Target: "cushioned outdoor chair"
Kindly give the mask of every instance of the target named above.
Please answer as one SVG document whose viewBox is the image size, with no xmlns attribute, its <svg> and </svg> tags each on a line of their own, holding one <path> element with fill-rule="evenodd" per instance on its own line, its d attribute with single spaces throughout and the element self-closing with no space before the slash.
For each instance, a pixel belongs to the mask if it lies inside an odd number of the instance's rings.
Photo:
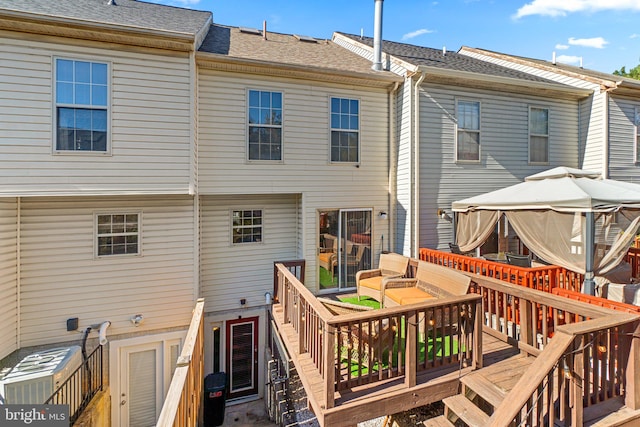
<svg viewBox="0 0 640 427">
<path fill-rule="evenodd" d="M 532 264 L 531 263 L 531 255 L 523 255 L 508 253 L 506 253 L 507 260 L 509 265 L 517 266 L 522 267 L 531 268 Z"/>
<path fill-rule="evenodd" d="M 356 275 L 356 283 L 358 299 L 362 296 L 368 296 L 380 302 L 383 302 L 382 285 L 383 279 L 394 277 L 396 278 L 405 277 L 409 263 L 409 258 L 399 254 L 393 253 L 384 253 L 380 255 L 379 267 L 376 269 L 358 271 Z"/>
</svg>

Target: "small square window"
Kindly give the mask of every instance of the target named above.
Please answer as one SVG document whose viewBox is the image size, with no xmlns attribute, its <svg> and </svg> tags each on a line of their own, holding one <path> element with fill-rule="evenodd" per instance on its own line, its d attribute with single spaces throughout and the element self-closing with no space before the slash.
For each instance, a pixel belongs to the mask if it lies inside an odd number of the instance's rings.
<svg viewBox="0 0 640 427">
<path fill-rule="evenodd" d="M 262 210 L 233 210 L 232 215 L 231 227 L 232 229 L 232 244 L 254 243 L 258 243 L 262 242 L 263 228 L 263 214 Z"/>
<path fill-rule="evenodd" d="M 139 229 L 140 213 L 119 213 L 115 214 L 96 214 L 96 239 L 97 257 L 116 255 L 136 255 L 140 253 L 139 238 Z"/>
</svg>

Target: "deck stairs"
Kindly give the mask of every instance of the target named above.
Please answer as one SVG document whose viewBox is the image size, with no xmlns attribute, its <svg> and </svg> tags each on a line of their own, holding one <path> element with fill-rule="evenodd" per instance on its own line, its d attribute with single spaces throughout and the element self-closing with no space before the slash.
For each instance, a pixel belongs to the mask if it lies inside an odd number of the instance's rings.
<svg viewBox="0 0 640 427">
<path fill-rule="evenodd" d="M 500 405 L 507 394 L 533 362 L 536 358 L 520 354 L 468 374 L 460 379 L 462 388 L 461 393 L 444 399 L 444 415 L 425 421 L 424 426 L 429 427 L 461 426 L 480 427 L 486 426 L 494 409 Z"/>
</svg>

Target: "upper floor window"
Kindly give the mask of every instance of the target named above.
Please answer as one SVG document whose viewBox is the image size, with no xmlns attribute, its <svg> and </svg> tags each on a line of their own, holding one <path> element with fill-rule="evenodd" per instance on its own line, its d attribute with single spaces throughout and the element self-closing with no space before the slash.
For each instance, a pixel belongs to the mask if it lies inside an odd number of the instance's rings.
<svg viewBox="0 0 640 427">
<path fill-rule="evenodd" d="M 55 59 L 55 68 L 56 141 L 55 146 L 56 151 L 82 151 L 107 152 L 108 100 L 108 67 L 106 63 L 102 63 L 64 59 Z"/>
<path fill-rule="evenodd" d="M 248 95 L 249 100 L 248 125 L 249 129 L 248 154 L 248 160 L 265 160 L 278 161 L 282 160 L 282 93 L 276 92 L 253 90 L 249 90 Z"/>
<path fill-rule="evenodd" d="M 359 162 L 359 100 L 353 99 L 331 97 L 331 162 L 348 162 L 355 163 Z"/>
<path fill-rule="evenodd" d="M 474 101 L 468 101 L 458 100 L 456 107 L 457 128 L 456 161 L 472 161 L 476 162 L 480 160 L 480 102 Z"/>
<path fill-rule="evenodd" d="M 234 210 L 232 213 L 232 240 L 233 244 L 248 243 L 258 243 L 262 242 L 263 228 L 263 214 L 262 210 Z"/>
<path fill-rule="evenodd" d="M 640 162 L 640 107 L 635 107 L 634 114 L 635 136 L 635 161 L 636 163 Z"/>
<path fill-rule="evenodd" d="M 141 218 L 139 213 L 116 213 L 112 214 L 96 214 L 97 240 L 97 256 L 122 255 L 136 255 L 140 253 L 139 239 L 140 231 L 139 223 Z"/>
<path fill-rule="evenodd" d="M 545 108 L 541 108 L 531 107 L 529 111 L 529 163 L 549 163 L 549 109 Z"/>
</svg>

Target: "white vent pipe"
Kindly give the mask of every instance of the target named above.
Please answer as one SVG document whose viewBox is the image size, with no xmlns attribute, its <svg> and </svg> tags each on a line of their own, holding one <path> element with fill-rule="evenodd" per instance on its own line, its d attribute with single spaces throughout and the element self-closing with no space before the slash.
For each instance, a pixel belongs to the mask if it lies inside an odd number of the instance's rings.
<svg viewBox="0 0 640 427">
<path fill-rule="evenodd" d="M 382 22 L 383 0 L 374 0 L 375 4 L 374 32 L 373 60 L 372 69 L 376 71 L 382 71 Z"/>
</svg>

